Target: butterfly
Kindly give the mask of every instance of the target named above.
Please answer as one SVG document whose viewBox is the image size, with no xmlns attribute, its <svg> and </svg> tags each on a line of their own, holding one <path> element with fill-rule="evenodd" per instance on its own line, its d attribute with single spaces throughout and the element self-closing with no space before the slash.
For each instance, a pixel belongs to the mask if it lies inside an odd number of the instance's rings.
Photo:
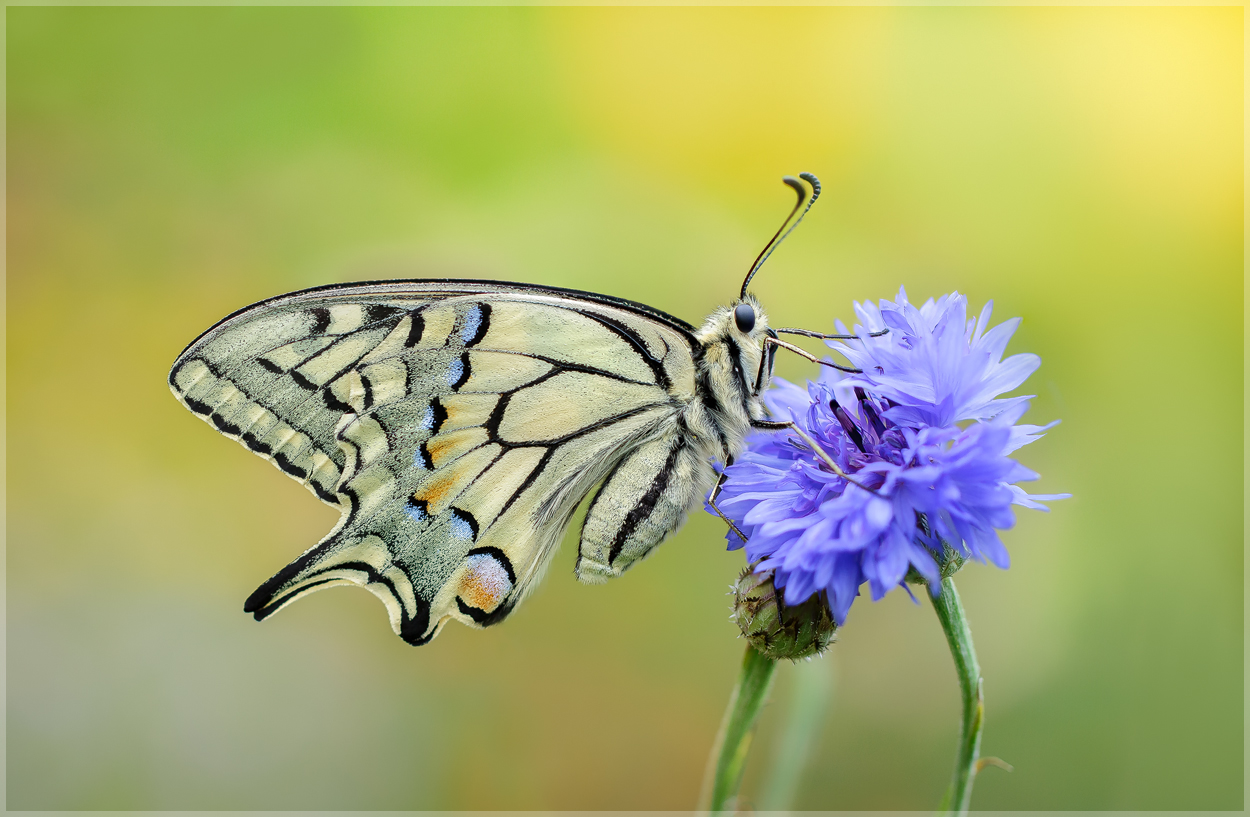
<svg viewBox="0 0 1250 817">
<path fill-rule="evenodd" d="M 342 515 L 331 533 L 260 586 L 243 606 L 259 621 L 312 591 L 343 584 L 365 586 L 385 604 L 394 631 L 412 645 L 426 644 L 452 619 L 480 628 L 502 621 L 539 581 L 575 511 L 597 485 L 582 526 L 575 573 L 582 582 L 599 583 L 623 573 L 674 531 L 708 493 L 712 509 L 723 478 L 712 462 L 732 463 L 750 430 L 793 428 L 791 423 L 769 420 L 761 396 L 770 383 L 776 348 L 787 348 L 815 361 L 816 357 L 779 339 L 779 332 L 838 338 L 804 330 L 774 329 L 747 286 L 764 261 L 805 215 L 821 192 L 818 178 L 806 173 L 784 179 L 799 199 L 749 271 L 737 299 L 713 312 L 700 328 L 644 304 L 600 294 L 544 286 L 479 280 L 391 280 L 324 286 L 274 297 L 232 313 L 198 337 L 177 358 L 167 380 L 175 396 L 191 411 L 301 483 Z"/>
</svg>

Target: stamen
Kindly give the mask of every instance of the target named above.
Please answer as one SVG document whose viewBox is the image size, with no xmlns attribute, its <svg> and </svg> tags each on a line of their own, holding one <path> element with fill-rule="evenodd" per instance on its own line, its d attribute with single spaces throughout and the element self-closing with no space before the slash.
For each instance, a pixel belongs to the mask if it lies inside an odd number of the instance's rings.
<svg viewBox="0 0 1250 817">
<path fill-rule="evenodd" d="M 843 429 L 861 452 L 865 452 L 862 435 L 846 411 L 837 403 L 836 399 L 830 399 L 830 408 L 838 419 Z"/>
<path fill-rule="evenodd" d="M 878 414 L 874 405 L 867 395 L 861 387 L 855 387 L 855 393 L 860 402 L 861 407 L 875 430 L 879 438 L 883 437 L 885 431 L 885 427 Z"/>
</svg>

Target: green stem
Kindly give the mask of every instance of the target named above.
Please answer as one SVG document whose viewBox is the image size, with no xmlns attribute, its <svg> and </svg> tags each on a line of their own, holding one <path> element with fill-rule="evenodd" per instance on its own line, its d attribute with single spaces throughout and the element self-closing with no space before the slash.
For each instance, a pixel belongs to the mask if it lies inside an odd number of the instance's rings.
<svg viewBox="0 0 1250 817">
<path fill-rule="evenodd" d="M 732 810 L 741 784 L 747 756 L 758 716 L 772 684 L 776 662 L 764 656 L 748 644 L 743 659 L 740 675 L 733 691 L 713 749 L 700 800 L 712 813 Z"/>
<path fill-rule="evenodd" d="M 826 654 L 812 661 L 796 663 L 790 673 L 792 680 L 788 708 L 769 772 L 763 777 L 757 804 L 758 811 L 792 811 L 798 792 L 832 700 L 835 687 L 834 654 Z"/>
<path fill-rule="evenodd" d="M 939 808 L 939 812 L 966 815 L 969 808 L 973 783 L 977 770 L 984 711 L 981 675 L 966 617 L 953 581 L 950 577 L 943 579 L 941 595 L 932 601 L 950 648 L 957 671 L 962 696 L 962 725 L 957 762 L 952 782 Z"/>
</svg>

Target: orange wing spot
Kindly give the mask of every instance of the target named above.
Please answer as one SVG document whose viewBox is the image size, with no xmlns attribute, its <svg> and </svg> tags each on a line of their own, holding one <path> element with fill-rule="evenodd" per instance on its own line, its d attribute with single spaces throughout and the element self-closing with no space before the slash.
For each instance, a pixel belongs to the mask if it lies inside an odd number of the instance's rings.
<svg viewBox="0 0 1250 817">
<path fill-rule="evenodd" d="M 431 462 L 436 469 L 483 443 L 488 439 L 485 430 L 477 427 L 435 435 L 425 445 Z"/>
<path fill-rule="evenodd" d="M 435 468 L 440 467 L 443 462 L 450 447 L 449 441 L 445 437 L 437 436 L 432 438 L 426 443 L 425 448 L 429 455 L 431 462 Z"/>
<path fill-rule="evenodd" d="M 440 511 L 431 511 L 432 515 L 441 511 L 441 506 L 452 494 L 458 480 L 458 474 L 454 472 L 438 475 L 423 487 L 412 495 L 413 499 L 419 502 L 424 502 L 431 506 L 440 506 Z"/>
<path fill-rule="evenodd" d="M 427 512 L 432 516 L 437 516 L 445 510 L 450 502 L 462 493 L 464 489 L 476 479 L 486 467 L 499 453 L 499 445 L 476 447 L 476 443 L 471 448 L 476 448 L 466 456 L 455 455 L 460 457 L 457 461 L 435 471 L 429 476 L 427 481 L 412 494 L 414 501 L 427 503 Z M 485 436 L 485 430 L 475 429 Z"/>
<path fill-rule="evenodd" d="M 495 610 L 512 588 L 512 584 L 504 567 L 493 556 L 486 554 L 473 554 L 466 559 L 466 570 L 461 581 L 458 595 L 468 605 L 489 613 Z"/>
</svg>

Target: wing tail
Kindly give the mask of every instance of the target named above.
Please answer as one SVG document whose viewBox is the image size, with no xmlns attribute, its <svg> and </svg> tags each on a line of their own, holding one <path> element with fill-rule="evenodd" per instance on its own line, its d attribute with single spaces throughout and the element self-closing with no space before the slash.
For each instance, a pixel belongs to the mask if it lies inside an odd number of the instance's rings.
<svg viewBox="0 0 1250 817">
<path fill-rule="evenodd" d="M 430 627 L 430 605 L 414 589 L 406 573 L 392 562 L 386 544 L 376 536 L 341 538 L 335 535 L 306 552 L 259 587 L 245 602 L 244 611 L 253 614 L 257 621 L 263 620 L 292 602 L 312 592 L 338 585 L 354 585 L 370 590 L 387 608 L 393 630 L 410 644 L 419 645 L 428 642 L 435 634 Z"/>
</svg>

